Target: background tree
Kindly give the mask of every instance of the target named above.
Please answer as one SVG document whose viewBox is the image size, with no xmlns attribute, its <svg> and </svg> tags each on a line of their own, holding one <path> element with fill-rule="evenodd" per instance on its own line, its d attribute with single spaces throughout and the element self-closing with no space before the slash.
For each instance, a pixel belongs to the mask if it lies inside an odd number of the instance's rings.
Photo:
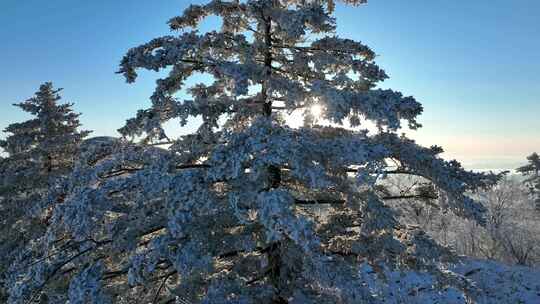
<svg viewBox="0 0 540 304">
<path fill-rule="evenodd" d="M 79 118 L 80 114 L 74 113 L 71 108 L 74 104 L 57 104 L 61 98 L 58 93 L 63 89 L 54 89 L 50 81 L 40 86 L 39 91 L 35 93 L 35 96 L 21 103 L 15 105 L 36 118 L 23 122 L 11 124 L 3 131 L 9 134 L 5 140 L 0 140 L 0 145 L 9 156 L 8 160 L 25 163 L 21 168 L 28 168 L 32 173 L 25 176 L 40 176 L 60 172 L 64 173 L 69 172 L 74 160 L 79 144 L 91 132 L 87 131 L 77 131 L 80 126 Z M 18 174 L 11 174 L 10 178 Z M 24 184 L 29 185 L 25 180 Z M 16 187 L 19 183 L 14 183 Z"/>
<path fill-rule="evenodd" d="M 39 90 L 32 98 L 14 105 L 36 117 L 21 123 L 13 123 L 4 130 L 7 134 L 6 139 L 0 141 L 0 146 L 7 153 L 6 158 L 0 160 L 0 207 L 2 232 L 0 236 L 0 250 L 2 258 L 0 262 L 0 271 L 2 283 L 6 278 L 7 269 L 28 241 L 37 238 L 44 233 L 47 219 L 51 212 L 50 208 L 43 208 L 46 204 L 47 194 L 56 180 L 69 173 L 81 141 L 90 133 L 86 131 L 79 131 L 80 124 L 78 118 L 80 114 L 74 113 L 71 108 L 73 104 L 58 104 L 60 89 L 54 89 L 52 83 L 48 82 L 40 86 Z"/>
<path fill-rule="evenodd" d="M 527 184 L 530 190 L 530 193 L 534 200 L 534 204 L 540 212 L 540 157 L 535 151 L 534 153 L 527 157 L 528 164 L 523 166 L 516 169 L 516 171 L 528 177 L 524 182 Z"/>
<path fill-rule="evenodd" d="M 441 160 L 439 147 L 423 148 L 398 133 L 404 121 L 412 130 L 421 126 L 415 119 L 423 110 L 416 100 L 391 90 L 376 89 L 377 84 L 388 77 L 374 62 L 375 53 L 364 44 L 335 36 L 334 1 L 255 0 L 247 1 L 216 1 L 203 5 L 190 5 L 181 16 L 170 19 L 169 24 L 179 35 L 161 37 L 130 50 L 122 60 L 120 70 L 129 82 L 135 81 L 138 69 L 169 70 L 168 76 L 158 81 L 150 109 L 142 110 L 119 131 L 126 137 L 142 138 L 143 145 L 115 142 L 90 145 L 59 193 L 65 202 L 56 206 L 47 237 L 41 244 L 41 254 L 17 260 L 22 267 L 10 277 L 12 303 L 46 294 L 51 301 L 76 303 L 139 302 L 170 303 L 181 298 L 196 303 L 377 303 L 390 299 L 402 299 L 393 293 L 403 289 L 414 295 L 419 286 L 397 279 L 401 270 L 429 270 L 437 284 L 426 284 L 427 302 L 442 301 L 449 295 L 461 302 L 475 294 L 465 281 L 447 271 L 440 271 L 433 261 L 442 260 L 450 254 L 417 229 L 400 224 L 387 202 L 401 199 L 433 201 L 437 196 L 446 198 L 439 207 L 484 224 L 484 207 L 468 197 L 465 192 L 494 185 L 498 176 L 465 171 L 458 162 Z M 394 193 L 379 183 L 390 175 L 415 175 L 425 183 L 407 193 Z M 203 120 L 195 133 L 170 140 L 162 127 L 165 122 L 178 119 L 183 126 L 194 116 Z M 186 89 L 193 99 L 180 100 L 176 94 L 184 88 L 186 79 L 194 74 L 203 73 L 211 80 Z M 221 17 L 221 29 L 200 34 L 196 29 L 206 16 Z M 366 281 L 380 276 L 397 277 L 391 288 L 373 290 Z M 304 127 L 290 128 L 285 114 L 294 111 L 304 113 Z M 163 141 L 172 144 L 168 150 L 154 147 Z M 320 118 L 312 115 L 313 106 L 323 109 Z M 369 132 L 363 127 L 372 121 L 377 131 Z M 349 4 L 359 4 L 365 1 L 343 1 Z M 327 122 L 327 126 L 317 125 L 317 120 Z"/>
<path fill-rule="evenodd" d="M 530 202 L 529 190 L 523 185 L 523 180 L 517 176 L 509 174 L 500 180 L 497 185 L 489 189 L 470 194 L 486 208 L 486 224 L 480 225 L 476 222 L 456 216 L 439 207 L 443 202 L 435 203 L 418 201 L 406 204 L 403 199 L 392 201 L 392 205 L 400 217 L 401 222 L 416 225 L 425 231 L 439 243 L 450 248 L 456 253 L 463 256 L 492 260 L 509 265 L 518 265 L 537 266 L 540 261 L 540 225 L 538 221 L 538 216 Z M 386 182 L 388 187 L 398 188 L 397 192 L 407 192 L 416 182 L 410 182 L 410 178 L 402 177 L 395 177 Z M 444 200 L 446 198 L 442 197 L 438 199 Z"/>
<path fill-rule="evenodd" d="M 540 241 L 538 237 L 540 230 L 534 208 L 530 203 L 526 190 L 516 176 L 509 176 L 498 183 L 494 188 L 478 193 L 478 200 L 482 202 L 487 209 L 487 222 L 485 226 L 480 226 L 473 222 L 454 219 L 452 224 L 454 234 L 452 244 L 459 254 L 481 258 L 500 261 L 507 264 L 534 265 L 540 261 Z"/>
</svg>

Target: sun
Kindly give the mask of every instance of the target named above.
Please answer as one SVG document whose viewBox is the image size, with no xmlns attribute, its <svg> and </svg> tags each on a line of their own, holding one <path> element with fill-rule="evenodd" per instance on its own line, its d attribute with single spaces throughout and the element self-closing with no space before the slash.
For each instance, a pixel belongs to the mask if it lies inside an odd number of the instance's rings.
<svg viewBox="0 0 540 304">
<path fill-rule="evenodd" d="M 311 106 L 310 111 L 312 115 L 316 118 L 320 118 L 323 112 L 322 106 L 318 104 L 314 104 L 316 105 Z"/>
<path fill-rule="evenodd" d="M 306 114 L 310 116 L 316 122 L 322 121 L 323 119 L 322 117 L 324 112 L 324 108 L 319 104 L 314 104 L 304 109 L 298 109 L 288 113 L 284 113 L 284 117 L 287 125 L 293 128 L 298 128 L 303 126 L 305 117 Z"/>
</svg>

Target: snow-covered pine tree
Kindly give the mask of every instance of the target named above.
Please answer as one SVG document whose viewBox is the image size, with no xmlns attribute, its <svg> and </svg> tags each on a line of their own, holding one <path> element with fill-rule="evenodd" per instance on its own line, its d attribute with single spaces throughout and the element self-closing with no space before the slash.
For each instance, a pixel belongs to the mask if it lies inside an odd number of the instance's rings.
<svg viewBox="0 0 540 304">
<path fill-rule="evenodd" d="M 57 104 L 61 97 L 58 93 L 63 89 L 55 89 L 50 81 L 41 85 L 38 92 L 32 98 L 14 105 L 36 117 L 21 123 L 13 123 L 4 130 L 8 135 L 5 140 L 0 140 L 0 145 L 9 155 L 9 160 L 35 164 L 25 166 L 33 172 L 27 176 L 37 176 L 60 172 L 69 172 L 80 143 L 91 132 L 77 130 L 81 125 L 79 121 L 79 114 L 72 111 L 73 103 Z"/>
<path fill-rule="evenodd" d="M 79 131 L 80 124 L 78 119 L 79 114 L 72 112 L 72 104 L 58 104 L 60 89 L 54 89 L 52 83 L 48 82 L 41 85 L 38 91 L 32 98 L 14 105 L 36 117 L 21 123 L 13 123 L 4 130 L 7 134 L 6 139 L 0 141 L 0 146 L 5 152 L 7 157 L 0 160 L 0 214 L 2 231 L 0 235 L 0 273 L 2 282 L 6 280 L 7 269 L 28 241 L 44 233 L 46 226 L 46 217 L 51 210 L 43 209 L 47 195 L 55 181 L 70 172 L 79 145 L 84 137 L 88 135 L 89 131 Z"/>
<path fill-rule="evenodd" d="M 388 76 L 374 63 L 375 53 L 364 44 L 335 36 L 334 1 L 316 0 L 272 0 L 226 1 L 214 0 L 205 5 L 190 5 L 181 16 L 169 20 L 170 27 L 179 34 L 161 37 L 130 50 L 122 60 L 120 71 L 130 83 L 135 81 L 138 69 L 170 71 L 167 77 L 158 80 L 150 108 L 142 110 L 119 131 L 126 137 L 144 138 L 142 146 L 118 141 L 99 141 L 88 145 L 60 195 L 64 202 L 56 207 L 41 256 L 20 259 L 10 279 L 10 301 L 14 303 L 46 295 L 51 303 L 137 303 L 343 303 L 444 302 L 463 303 L 475 294 L 465 280 L 437 267 L 436 261 L 444 260 L 445 249 L 438 246 L 421 231 L 400 224 L 385 201 L 398 199 L 425 200 L 443 197 L 440 207 L 482 224 L 484 207 L 468 197 L 465 192 L 494 185 L 499 176 L 465 171 L 458 162 L 441 160 L 439 147 L 424 148 L 398 133 L 404 121 L 412 130 L 421 126 L 416 119 L 423 109 L 414 98 L 375 87 Z M 387 176 L 397 174 L 413 175 L 427 181 L 410 193 L 391 193 L 379 184 Z M 195 133 L 170 140 L 163 128 L 164 122 L 179 119 L 182 126 L 197 116 L 202 123 Z M 186 90 L 193 99 L 181 100 L 176 94 L 185 89 L 185 81 L 194 74 L 208 74 L 213 83 L 194 85 Z M 220 16 L 222 23 L 218 30 L 201 33 L 195 30 L 206 16 Z M 290 128 L 284 114 L 293 111 L 304 112 L 305 127 Z M 411 270 L 429 271 L 428 279 L 405 272 Z M 313 117 L 310 110 L 315 106 L 322 108 L 321 117 Z M 166 150 L 154 146 L 164 140 L 173 144 Z M 378 130 L 369 133 L 364 126 L 372 121 Z M 326 127 L 315 124 L 316 118 L 330 122 Z M 355 6 L 366 1 L 341 1 Z"/>
<path fill-rule="evenodd" d="M 529 188 L 531 196 L 533 197 L 536 209 L 540 211 L 540 156 L 535 152 L 527 157 L 528 164 L 520 167 L 516 169 L 516 171 L 527 177 L 524 182 Z"/>
</svg>

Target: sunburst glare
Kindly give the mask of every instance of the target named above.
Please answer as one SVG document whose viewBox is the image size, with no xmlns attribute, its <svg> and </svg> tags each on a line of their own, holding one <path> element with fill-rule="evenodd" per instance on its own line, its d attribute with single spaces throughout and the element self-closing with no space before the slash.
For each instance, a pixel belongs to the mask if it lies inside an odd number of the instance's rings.
<svg viewBox="0 0 540 304">
<path fill-rule="evenodd" d="M 310 111 L 312 115 L 313 115 L 316 120 L 320 119 L 322 114 L 323 114 L 323 109 L 321 105 L 317 104 L 311 106 Z"/>
</svg>

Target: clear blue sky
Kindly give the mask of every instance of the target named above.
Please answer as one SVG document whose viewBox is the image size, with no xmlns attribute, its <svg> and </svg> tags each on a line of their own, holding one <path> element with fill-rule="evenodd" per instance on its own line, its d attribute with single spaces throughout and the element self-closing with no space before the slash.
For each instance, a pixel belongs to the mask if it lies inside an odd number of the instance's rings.
<svg viewBox="0 0 540 304">
<path fill-rule="evenodd" d="M 365 42 L 379 54 L 378 62 L 392 78 L 382 85 L 416 97 L 426 108 L 421 120 L 425 127 L 412 136 L 425 145 L 438 144 L 446 148 L 448 157 L 456 158 L 471 168 L 513 167 L 527 154 L 535 150 L 540 151 L 540 0 L 413 1 L 393 0 L 371 0 L 368 4 L 357 8 L 337 6 L 338 32 L 341 36 Z M 180 13 L 191 1 L 173 0 L 114 0 L 75 1 L 61 0 L 0 0 L 0 127 L 28 118 L 10 104 L 29 98 L 43 81 L 53 81 L 56 86 L 64 88 L 64 100 L 76 103 L 75 109 L 83 113 L 82 120 L 86 128 L 95 130 L 94 135 L 116 135 L 115 130 L 138 109 L 146 107 L 157 75 L 145 72 L 135 85 L 125 84 L 121 76 L 114 73 L 122 56 L 128 49 L 161 35 L 169 34 L 166 20 Z"/>
</svg>

